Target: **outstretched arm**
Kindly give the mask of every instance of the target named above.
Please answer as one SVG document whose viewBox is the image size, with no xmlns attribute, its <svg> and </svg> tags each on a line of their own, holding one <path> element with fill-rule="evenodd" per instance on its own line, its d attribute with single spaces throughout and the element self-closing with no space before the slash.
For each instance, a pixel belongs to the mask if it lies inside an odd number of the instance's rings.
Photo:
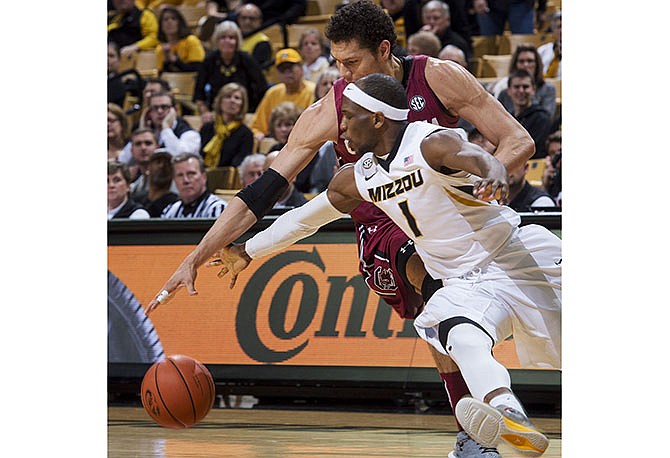
<svg viewBox="0 0 670 458">
<path fill-rule="evenodd" d="M 218 253 L 218 257 L 207 265 L 212 266 L 222 266 L 218 275 L 222 278 L 227 272 L 231 274 L 230 288 L 234 286 L 238 274 L 247 267 L 251 260 L 277 252 L 313 234 L 321 227 L 344 216 L 358 205 L 362 200 L 356 188 L 353 176 L 353 166 L 346 164 L 335 176 L 329 185 L 328 190 L 321 193 L 303 205 L 281 215 L 271 226 L 255 235 L 243 245 L 238 245 L 222 248 Z"/>
<path fill-rule="evenodd" d="M 197 269 L 222 248 L 229 245 L 238 238 L 262 217 L 265 212 L 270 209 L 280 195 L 274 195 L 270 198 L 266 195 L 262 195 L 263 205 L 254 207 L 255 213 L 240 197 L 234 196 L 195 249 L 189 254 L 148 305 L 147 314 L 151 313 L 162 303 L 168 303 L 179 289 L 186 288 L 190 295 L 198 294 L 194 285 L 197 274 Z M 332 88 L 329 94 L 305 110 L 296 123 L 290 135 L 287 143 L 274 161 L 271 168 L 288 182 L 310 161 L 320 146 L 327 140 L 337 140 L 337 119 Z M 264 174 L 250 186 L 261 186 L 273 174 Z"/>
</svg>

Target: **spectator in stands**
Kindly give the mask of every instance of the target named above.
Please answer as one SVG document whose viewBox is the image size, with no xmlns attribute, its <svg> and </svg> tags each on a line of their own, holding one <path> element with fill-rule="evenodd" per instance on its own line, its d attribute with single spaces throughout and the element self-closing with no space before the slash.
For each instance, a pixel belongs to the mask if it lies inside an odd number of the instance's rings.
<svg viewBox="0 0 670 458">
<path fill-rule="evenodd" d="M 533 34 L 534 28 L 535 9 L 534 8 L 535 2 L 526 0 L 473 0 L 472 5 L 476 15 L 480 34 L 485 36 L 502 35 L 505 30 L 506 23 L 509 22 L 509 29 L 512 34 Z M 538 12 L 542 13 L 546 7 L 546 2 L 538 2 Z"/>
<path fill-rule="evenodd" d="M 159 44 L 156 48 L 157 66 L 159 72 L 197 72 L 205 56 L 205 52 L 199 38 L 192 33 L 184 17 L 176 7 L 166 6 L 160 11 L 158 36 Z"/>
<path fill-rule="evenodd" d="M 215 121 L 204 124 L 200 131 L 202 149 L 201 154 L 207 167 L 238 166 L 246 156 L 252 153 L 254 146 L 254 138 L 252 132 L 243 122 L 248 109 L 248 97 L 245 87 L 237 83 L 229 83 L 222 87 L 214 102 Z"/>
<path fill-rule="evenodd" d="M 316 83 L 319 77 L 326 69 L 330 68 L 330 64 L 326 55 L 326 41 L 321 32 L 316 29 L 310 29 L 302 32 L 299 38 L 298 49 L 303 60 L 303 73 L 305 79 Z"/>
<path fill-rule="evenodd" d="M 174 171 L 172 163 L 172 156 L 168 153 L 159 150 L 150 156 L 147 169 L 148 191 L 139 201 L 146 209 L 151 217 L 156 218 L 160 217 L 165 207 L 179 199 L 173 179 Z"/>
<path fill-rule="evenodd" d="M 472 56 L 473 50 L 471 44 L 451 27 L 451 17 L 449 5 L 444 2 L 437 0 L 429 0 L 422 8 L 422 20 L 423 26 L 421 30 L 434 33 L 439 39 L 441 44 L 441 48 L 449 44 L 452 44 L 462 49 L 468 59 Z"/>
<path fill-rule="evenodd" d="M 162 92 L 170 93 L 171 91 L 170 84 L 164 79 L 157 77 L 151 77 L 144 79 L 144 84 L 141 96 L 141 102 L 131 109 L 131 113 L 139 119 L 133 125 L 133 129 L 139 128 L 140 122 L 144 122 L 145 124 L 149 121 L 150 115 L 149 98 L 153 93 Z M 120 160 L 127 163 L 130 159 L 129 155 L 126 157 L 122 157 Z M 134 115 L 136 111 L 140 111 L 139 116 Z"/>
<path fill-rule="evenodd" d="M 242 33 L 243 38 L 241 50 L 250 54 L 256 61 L 261 68 L 266 72 L 273 64 L 272 45 L 268 36 L 259 29 L 263 21 L 263 15 L 261 9 L 256 5 L 249 3 L 240 6 L 237 12 L 236 21 Z"/>
<path fill-rule="evenodd" d="M 457 63 L 463 67 L 467 69 L 468 68 L 468 64 L 466 56 L 463 50 L 454 45 L 450 44 L 443 47 L 438 54 L 438 58 L 444 60 L 449 60 Z"/>
<path fill-rule="evenodd" d="M 178 116 L 175 107 L 175 102 L 173 94 L 168 92 L 158 92 L 152 94 L 149 98 L 149 116 L 147 121 L 140 119 L 140 127 L 148 127 L 152 129 L 158 140 L 159 147 L 165 147 L 167 151 L 174 156 L 184 153 L 193 153 L 198 154 L 201 146 L 201 141 L 199 133 L 192 128 L 184 119 Z"/>
<path fill-rule="evenodd" d="M 265 154 L 255 153 L 245 157 L 238 168 L 238 171 L 242 186 L 246 187 L 262 175 L 264 169 L 263 168 L 266 158 Z"/>
<path fill-rule="evenodd" d="M 538 51 L 541 57 L 543 73 L 544 77 L 549 78 L 561 78 L 562 41 L 562 13 L 559 11 L 552 15 L 550 25 L 553 37 L 552 42 L 541 45 L 538 49 Z"/>
<path fill-rule="evenodd" d="M 547 139 L 546 146 L 546 151 L 547 155 L 552 161 L 556 154 L 561 153 L 562 147 L 562 134 L 560 130 L 557 130 L 550 134 Z"/>
<path fill-rule="evenodd" d="M 427 31 L 420 31 L 411 35 L 410 35 L 407 41 L 407 55 L 416 55 L 421 54 L 437 58 L 442 47 L 440 41 L 434 33 Z"/>
<path fill-rule="evenodd" d="M 548 193 L 554 201 L 557 206 L 562 207 L 562 177 L 561 179 L 562 171 L 562 150 L 558 150 L 553 157 L 549 156 L 545 156 L 546 167 L 542 179 L 542 189 Z"/>
<path fill-rule="evenodd" d="M 139 204 L 129 197 L 130 187 L 130 173 L 127 164 L 122 163 L 115 160 L 108 160 L 108 220 L 113 219 L 125 218 L 134 219 L 145 219 L 150 217 L 148 212 Z"/>
<path fill-rule="evenodd" d="M 139 203 L 148 191 L 148 181 L 147 177 L 149 160 L 158 148 L 158 144 L 155 136 L 152 130 L 148 128 L 142 128 L 134 130 L 131 136 L 131 145 L 132 165 L 129 165 L 131 179 L 130 182 L 130 196 Z"/>
<path fill-rule="evenodd" d="M 158 31 L 158 22 L 154 13 L 148 9 L 144 9 L 140 10 L 135 4 L 134 0 L 113 0 L 113 6 L 116 13 L 108 18 L 108 41 L 113 41 L 119 46 L 121 56 L 125 57 L 135 52 L 142 51 L 153 51 L 158 43 L 157 35 Z"/>
<path fill-rule="evenodd" d="M 108 98 L 108 103 L 113 103 L 121 107 L 125 106 L 126 96 L 140 97 L 142 86 L 142 77 L 134 68 L 123 71 L 119 71 L 121 58 L 117 44 L 113 42 L 108 42 L 108 78 L 107 82 Z"/>
<path fill-rule="evenodd" d="M 547 208 L 554 207 L 555 203 L 548 193 L 541 189 L 533 186 L 526 180 L 525 176 L 528 170 L 528 161 L 523 166 L 508 173 L 509 190 L 508 201 L 507 205 L 518 212 L 526 212 L 535 210 L 539 208 Z"/>
<path fill-rule="evenodd" d="M 307 0 L 243 0 L 244 4 L 251 3 L 256 5 L 262 10 L 264 21 L 261 27 L 264 28 L 272 24 L 279 23 L 291 24 L 296 22 L 299 18 L 305 15 L 307 3 Z"/>
<path fill-rule="evenodd" d="M 292 179 L 284 192 L 272 208 L 279 209 L 287 209 L 301 206 L 308 201 L 304 194 L 295 187 L 295 179 Z M 264 171 L 268 169 L 276 157 L 279 153 L 279 151 L 274 151 L 267 154 L 265 163 L 263 167 Z"/>
<path fill-rule="evenodd" d="M 468 141 L 477 145 L 478 145 L 491 154 L 494 154 L 496 149 L 495 145 L 494 145 L 483 136 L 479 130 L 473 127 L 468 133 Z"/>
<path fill-rule="evenodd" d="M 559 129 L 550 134 L 547 140 L 546 145 L 545 168 L 542 178 L 542 189 L 549 193 L 559 207 L 562 199 L 561 186 L 561 172 L 562 140 L 562 134 Z"/>
<path fill-rule="evenodd" d="M 227 20 L 236 22 L 237 18 L 237 11 L 242 4 L 242 0 L 206 0 L 206 15 L 204 20 L 198 24 L 198 35 L 203 42 L 203 44 L 208 51 L 211 47 L 210 40 L 217 24 Z"/>
<path fill-rule="evenodd" d="M 253 112 L 267 89 L 267 82 L 260 67 L 251 55 L 241 50 L 242 36 L 239 28 L 233 21 L 225 21 L 215 27 L 213 39 L 218 48 L 207 53 L 197 77 L 193 99 L 198 108 L 198 112 L 202 117 L 203 123 L 214 121 L 214 115 L 211 111 L 213 99 L 222 87 L 229 82 L 236 82 L 246 87 L 249 98 L 249 111 Z"/>
<path fill-rule="evenodd" d="M 206 15 L 217 18 L 221 22 L 227 19 L 234 20 L 230 18 L 235 18 L 237 9 L 244 3 L 240 0 L 206 0 Z"/>
<path fill-rule="evenodd" d="M 551 125 L 551 117 L 539 104 L 534 98 L 535 92 L 535 85 L 533 77 L 527 70 L 522 69 L 514 71 L 510 76 L 508 83 L 508 92 L 513 102 L 513 109 L 512 114 L 530 134 L 535 143 L 536 151 L 532 159 L 542 158 L 546 156 L 545 146 Z"/>
<path fill-rule="evenodd" d="M 225 206 L 225 202 L 207 189 L 207 179 L 206 168 L 202 158 L 196 153 L 186 153 L 175 156 L 172 160 L 174 168 L 174 180 L 178 190 L 178 200 L 166 206 L 161 214 L 161 218 L 217 218 Z"/>
<path fill-rule="evenodd" d="M 513 73 L 515 70 L 524 69 L 533 75 L 536 86 L 535 99 L 549 114 L 553 119 L 556 109 L 556 89 L 554 85 L 545 81 L 543 75 L 540 56 L 535 46 L 528 44 L 524 44 L 518 46 L 514 52 L 510 63 L 509 74 Z M 506 90 L 508 83 L 508 77 L 504 77 L 491 85 L 489 92 L 501 102 L 508 112 L 512 112 L 513 102 Z"/>
<path fill-rule="evenodd" d="M 315 93 L 315 101 L 320 99 L 327 94 L 328 91 L 332 88 L 334 81 L 340 77 L 340 71 L 335 67 L 330 67 L 323 72 L 322 72 L 316 82 Z"/>
<path fill-rule="evenodd" d="M 270 148 L 269 152 L 277 151 L 281 150 L 286 143 L 293 128 L 302 111 L 291 102 L 283 102 L 273 109 L 270 118 L 270 136 L 275 139 L 276 143 Z M 310 161 L 298 174 L 295 180 L 295 186 L 301 193 L 310 192 L 312 185 L 310 181 L 311 173 L 318 160 L 319 156 L 315 155 Z"/>
<path fill-rule="evenodd" d="M 279 104 L 272 110 L 269 120 L 269 137 L 273 138 L 277 143 L 269 150 L 271 151 L 280 150 L 286 143 L 294 125 L 302 111 L 291 102 L 286 101 Z"/>
<path fill-rule="evenodd" d="M 142 100 L 144 104 L 148 107 L 148 102 L 150 97 L 153 93 L 160 92 L 171 92 L 171 88 L 169 82 L 161 78 L 157 77 L 150 77 L 145 79 L 144 86 L 142 94 Z"/>
<path fill-rule="evenodd" d="M 421 26 L 420 4 L 420 0 L 381 0 L 381 5 L 393 20 L 394 28 L 396 32 L 398 49 L 393 50 L 397 54 L 403 54 L 408 45 L 407 38 L 420 30 Z"/>
<path fill-rule="evenodd" d="M 286 48 L 277 52 L 275 59 L 275 64 L 280 82 L 267 90 L 256 110 L 251 126 L 252 131 L 259 142 L 264 136 L 272 135 L 270 131 L 270 115 L 273 109 L 282 102 L 290 101 L 300 109 L 305 109 L 314 101 L 315 83 L 304 79 L 302 63 L 302 58 L 296 49 Z"/>
<path fill-rule="evenodd" d="M 117 105 L 109 102 L 108 107 L 108 123 L 107 127 L 108 133 L 108 159 L 118 159 L 122 154 L 125 149 L 130 150 L 129 139 L 129 134 L 130 128 L 128 119 L 123 110 Z"/>
</svg>

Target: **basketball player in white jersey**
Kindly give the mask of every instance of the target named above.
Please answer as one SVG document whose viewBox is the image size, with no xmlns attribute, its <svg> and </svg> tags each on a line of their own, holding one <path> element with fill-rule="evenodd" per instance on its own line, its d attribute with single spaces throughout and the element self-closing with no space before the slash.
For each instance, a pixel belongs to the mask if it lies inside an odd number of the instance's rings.
<svg viewBox="0 0 670 458">
<path fill-rule="evenodd" d="M 332 180 L 327 191 L 304 205 L 281 216 L 271 227 L 239 246 L 223 250 L 215 264 L 224 264 L 222 275 L 229 271 L 234 277 L 253 259 L 280 250 L 315 232 L 319 227 L 343 216 L 363 201 L 370 201 L 386 212 L 413 240 L 428 272 L 445 284 L 430 299 L 414 322 L 418 334 L 443 354 L 448 354 L 458 364 L 473 397 L 460 399 L 455 412 L 459 422 L 470 436 L 484 446 L 496 446 L 501 439 L 528 456 L 540 456 L 546 449 L 549 441 L 529 421 L 520 402 L 512 392 L 509 372 L 492 357 L 491 348 L 513 334 L 520 362 L 525 367 L 560 368 L 561 258 L 561 240 L 541 226 L 531 225 L 519 229 L 520 217 L 511 208 L 482 200 L 494 194 L 505 195 L 508 190 L 506 169 L 492 156 L 476 145 L 467 142 L 459 131 L 422 122 L 406 123 L 406 99 L 397 80 L 383 74 L 372 74 L 347 87 L 344 92 L 342 129 L 349 147 L 359 154 L 365 153 L 354 166 L 344 166 Z"/>
</svg>

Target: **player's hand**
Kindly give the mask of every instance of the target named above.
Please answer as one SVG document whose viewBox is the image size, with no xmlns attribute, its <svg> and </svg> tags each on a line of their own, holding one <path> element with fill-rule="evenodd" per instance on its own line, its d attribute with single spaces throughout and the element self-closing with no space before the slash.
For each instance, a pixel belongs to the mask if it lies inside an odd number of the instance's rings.
<svg viewBox="0 0 670 458">
<path fill-rule="evenodd" d="M 211 261 L 207 263 L 207 267 L 220 266 L 222 267 L 217 275 L 220 279 L 228 273 L 230 273 L 231 277 L 229 288 L 232 289 L 236 282 L 239 273 L 248 267 L 248 266 L 252 260 L 244 249 L 244 244 L 240 245 L 231 245 L 218 251 Z"/>
<path fill-rule="evenodd" d="M 473 193 L 476 198 L 488 202 L 496 200 L 500 203 L 505 203 L 509 193 L 509 185 L 506 177 L 502 177 L 500 178 L 491 178 L 483 179 L 475 183 Z"/>
<path fill-rule="evenodd" d="M 194 287 L 197 274 L 197 269 L 187 260 L 184 261 L 165 284 L 157 295 L 152 299 L 145 312 L 147 316 L 154 311 L 159 305 L 168 303 L 175 295 L 179 289 L 185 287 L 191 296 L 198 294 Z"/>
</svg>

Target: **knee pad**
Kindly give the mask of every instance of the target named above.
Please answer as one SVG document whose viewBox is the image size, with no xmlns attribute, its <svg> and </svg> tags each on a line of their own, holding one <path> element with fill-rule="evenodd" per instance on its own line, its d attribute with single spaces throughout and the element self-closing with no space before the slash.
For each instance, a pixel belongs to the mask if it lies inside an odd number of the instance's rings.
<svg viewBox="0 0 670 458">
<path fill-rule="evenodd" d="M 483 400 L 486 395 L 499 388 L 510 388 L 510 378 L 508 370 L 494 359 L 492 352 L 494 341 L 490 335 L 480 326 L 470 320 L 464 319 L 450 327 L 445 334 L 445 349 L 449 355 L 457 364 L 467 384 L 471 394 L 477 399 Z"/>
<path fill-rule="evenodd" d="M 471 330 L 478 335 L 482 333 L 489 339 L 491 350 L 495 342 L 488 332 L 478 323 L 466 317 L 458 316 L 460 317 L 453 317 L 441 322 L 438 328 L 438 334 L 440 342 L 443 348 L 450 354 L 448 339 L 449 335 L 454 327 L 461 324 L 468 324 L 474 326 L 477 330 Z M 462 339 L 458 338 L 459 342 Z M 460 331 L 459 335 L 463 333 Z M 454 344 L 453 341 L 451 347 Z"/>
<path fill-rule="evenodd" d="M 473 355 L 491 355 L 493 345 L 492 340 L 485 331 L 468 323 L 463 323 L 453 327 L 448 334 L 445 345 L 445 349 L 451 358 L 457 362 L 472 358 Z"/>
</svg>

